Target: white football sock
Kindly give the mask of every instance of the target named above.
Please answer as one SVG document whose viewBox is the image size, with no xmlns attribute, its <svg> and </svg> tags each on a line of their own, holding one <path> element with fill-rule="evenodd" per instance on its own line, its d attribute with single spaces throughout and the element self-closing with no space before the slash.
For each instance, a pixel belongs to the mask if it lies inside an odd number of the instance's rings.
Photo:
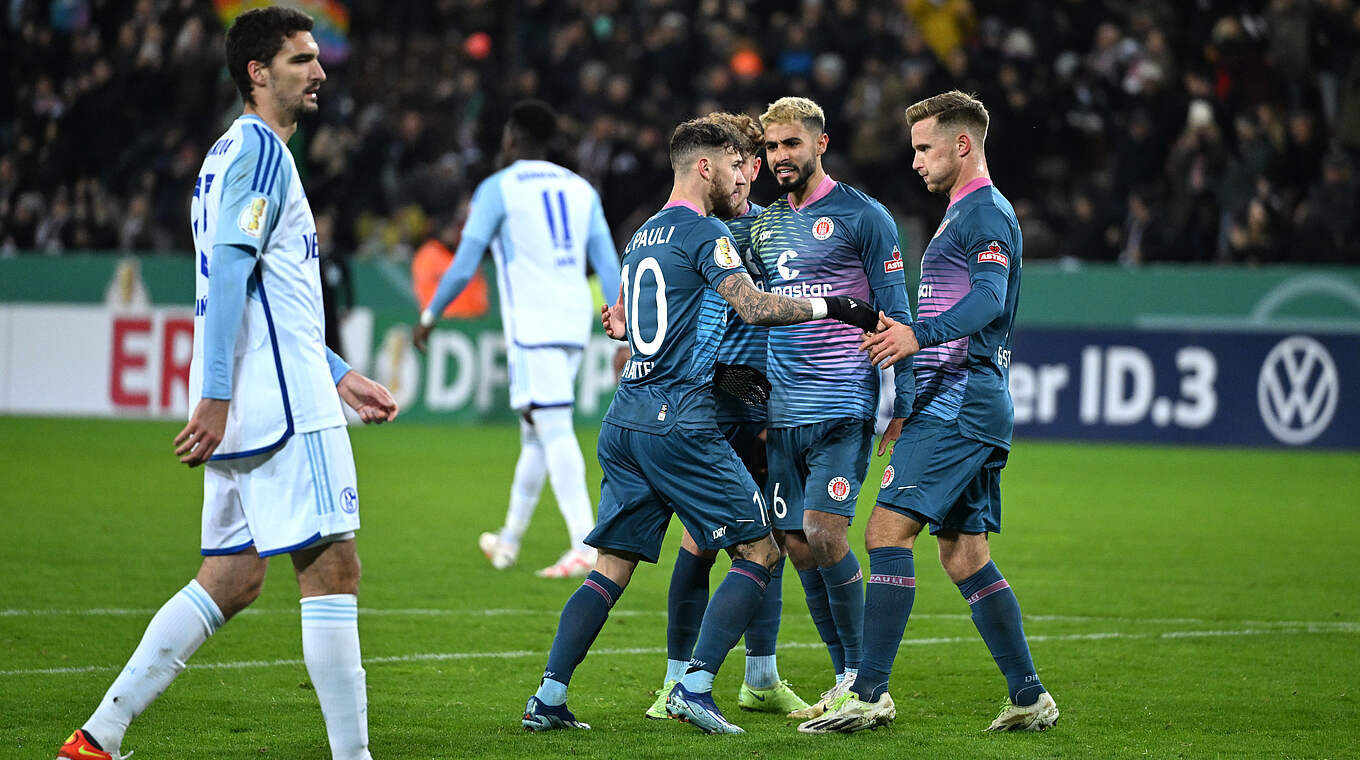
<svg viewBox="0 0 1360 760">
<path fill-rule="evenodd" d="M 337 760 L 369 760 L 366 688 L 366 675 L 361 663 L 359 639 L 357 625 L 357 596 L 350 594 L 335 594 L 301 598 L 302 639 L 304 660 L 322 709 L 333 757 Z"/>
<path fill-rule="evenodd" d="M 185 662 L 209 636 L 223 625 L 225 620 L 217 605 L 196 580 L 192 581 L 164 603 L 150 621 L 138 646 L 83 728 L 105 751 L 116 756 L 120 753 L 122 740 L 130 723 L 156 699 L 185 668 Z"/>
<path fill-rule="evenodd" d="M 567 525 L 573 549 L 587 550 L 584 540 L 596 523 L 586 488 L 584 459 L 572 425 L 572 412 L 570 406 L 534 410 L 533 415 L 535 429 L 546 453 L 547 467 L 556 499 Z"/>
<path fill-rule="evenodd" d="M 499 535 L 502 543 L 518 546 L 534 512 L 547 476 L 546 456 L 541 442 L 533 426 L 521 418 L 521 449 L 514 473 L 505 525 Z"/>
</svg>

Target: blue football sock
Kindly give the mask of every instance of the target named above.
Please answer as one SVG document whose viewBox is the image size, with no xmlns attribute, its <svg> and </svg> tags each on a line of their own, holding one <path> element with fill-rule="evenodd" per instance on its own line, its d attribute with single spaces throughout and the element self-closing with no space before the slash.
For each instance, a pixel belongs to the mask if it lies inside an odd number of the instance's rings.
<svg viewBox="0 0 1360 760">
<path fill-rule="evenodd" d="M 858 669 L 860 663 L 865 599 L 860 564 L 852 550 L 831 567 L 819 568 L 826 586 L 828 602 L 844 653 L 844 665 L 847 672 Z"/>
<path fill-rule="evenodd" d="M 1010 699 L 1015 705 L 1026 706 L 1033 704 L 1045 690 L 1036 672 L 1023 630 L 1020 607 L 1013 591 L 994 563 L 989 561 L 982 569 L 957 585 L 960 591 L 971 607 L 973 621 L 1006 680 Z"/>
<path fill-rule="evenodd" d="M 825 582 L 819 569 L 815 567 L 809 570 L 797 570 L 802 583 L 809 612 L 820 637 L 826 645 L 836 675 L 843 674 L 845 667 L 844 653 L 836 626 L 831 613 Z"/>
<path fill-rule="evenodd" d="M 699 557 L 681 548 L 678 553 L 671 577 L 667 600 L 667 659 L 687 663 L 692 658 L 702 619 L 709 595 L 709 575 L 714 562 L 712 558 Z"/>
<path fill-rule="evenodd" d="M 610 609 L 623 591 L 616 583 L 597 571 L 592 571 L 564 606 L 550 652 L 543 678 L 562 684 L 564 688 L 569 682 L 575 669 L 582 661 L 602 628 Z"/>
<path fill-rule="evenodd" d="M 852 688 L 858 697 L 867 702 L 875 702 L 887 690 L 890 673 L 914 602 L 915 592 L 914 559 L 912 550 L 904 547 L 883 547 L 869 550 L 870 575 L 868 579 L 864 613 L 863 656 L 857 679 Z"/>
<path fill-rule="evenodd" d="M 691 692 L 704 692 L 712 690 L 712 675 L 717 673 L 726 655 L 737 643 L 748 626 L 765 592 L 771 577 L 769 571 L 760 564 L 742 559 L 734 559 L 731 568 L 713 594 L 704 616 L 693 660 L 682 682 Z"/>
</svg>

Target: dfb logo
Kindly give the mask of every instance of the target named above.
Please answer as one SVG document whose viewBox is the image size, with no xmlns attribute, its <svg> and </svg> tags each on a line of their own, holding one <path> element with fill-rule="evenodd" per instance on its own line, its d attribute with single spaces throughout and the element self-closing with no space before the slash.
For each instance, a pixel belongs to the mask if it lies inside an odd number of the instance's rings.
<svg viewBox="0 0 1360 760">
<path fill-rule="evenodd" d="M 1340 383 L 1334 360 L 1323 345 L 1311 337 L 1296 335 L 1281 340 L 1266 356 L 1258 378 L 1257 391 L 1258 406 L 1264 423 L 1274 437 L 1288 445 L 1301 445 L 1310 442 L 1323 432 L 1333 419 L 1338 401 Z"/>
</svg>

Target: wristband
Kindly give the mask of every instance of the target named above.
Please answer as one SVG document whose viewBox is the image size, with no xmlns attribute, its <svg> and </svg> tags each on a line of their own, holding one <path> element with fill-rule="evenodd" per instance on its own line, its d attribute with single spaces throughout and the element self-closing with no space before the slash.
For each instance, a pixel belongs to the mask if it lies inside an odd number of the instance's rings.
<svg viewBox="0 0 1360 760">
<path fill-rule="evenodd" d="M 826 318 L 828 312 L 825 298 L 817 297 L 808 299 L 812 307 L 812 319 L 815 320 Z"/>
<path fill-rule="evenodd" d="M 435 315 L 427 308 L 421 312 L 419 319 L 420 326 L 428 328 L 433 326 L 437 322 Z"/>
</svg>

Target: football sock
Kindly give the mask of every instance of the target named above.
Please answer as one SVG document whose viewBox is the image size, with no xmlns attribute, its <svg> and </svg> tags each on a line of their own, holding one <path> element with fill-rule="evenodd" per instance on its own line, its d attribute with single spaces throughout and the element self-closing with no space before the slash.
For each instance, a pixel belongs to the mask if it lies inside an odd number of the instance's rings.
<svg viewBox="0 0 1360 760">
<path fill-rule="evenodd" d="M 859 698 L 867 702 L 875 702 L 887 690 L 890 673 L 914 602 L 915 592 L 914 559 L 912 550 L 904 547 L 883 547 L 869 550 L 870 574 L 868 579 L 864 613 L 863 658 L 856 680 L 851 688 Z"/>
<path fill-rule="evenodd" d="M 745 634 L 745 682 L 753 688 L 766 689 L 775 686 L 779 680 L 775 659 L 777 640 L 782 614 L 782 581 L 786 558 L 781 556 L 770 573 L 771 578 L 765 594 Z"/>
<path fill-rule="evenodd" d="M 584 459 L 572 425 L 572 411 L 569 406 L 533 410 L 534 425 L 545 451 L 548 472 L 551 479 L 553 491 L 569 532 L 572 548 L 583 550 L 589 549 L 584 542 L 595 522 L 586 487 Z"/>
<path fill-rule="evenodd" d="M 819 569 L 815 567 L 809 570 L 797 570 L 802 583 L 809 612 L 821 639 L 826 645 L 834 670 L 838 676 L 844 673 L 845 666 L 844 653 L 836 626 L 831 614 L 825 582 Z"/>
<path fill-rule="evenodd" d="M 826 586 L 828 602 L 844 653 L 844 664 L 846 672 L 857 670 L 860 664 L 864 610 L 864 596 L 861 567 L 853 551 L 849 551 L 840 561 L 829 567 L 819 568 Z"/>
<path fill-rule="evenodd" d="M 682 676 L 692 656 L 709 595 L 709 575 L 715 559 L 696 556 L 682 547 L 678 553 L 671 577 L 667 600 L 667 653 L 668 661 L 667 680 L 676 680 L 674 663 L 679 663 L 679 671 Z"/>
<path fill-rule="evenodd" d="M 770 581 L 770 572 L 758 563 L 743 559 L 734 559 L 722 582 L 714 592 L 704 615 L 694 657 L 682 682 L 691 692 L 707 692 L 712 690 L 713 675 L 717 673 L 727 653 L 735 646 L 750 623 Z"/>
<path fill-rule="evenodd" d="M 303 657 L 323 714 L 333 758 L 337 760 L 369 760 L 366 685 L 366 674 L 361 662 L 357 617 L 357 597 L 352 594 L 330 594 L 300 599 Z"/>
<path fill-rule="evenodd" d="M 194 579 L 163 604 L 148 624 L 142 639 L 122 671 L 115 679 L 95 711 L 82 727 L 104 750 L 117 755 L 130 722 L 161 694 L 185 667 L 185 662 L 207 638 L 225 623 L 223 615 L 208 593 Z"/>
<path fill-rule="evenodd" d="M 555 696 L 551 688 L 545 692 L 542 685 L 537 696 L 547 704 L 561 704 L 565 699 L 565 686 L 569 683 L 575 668 L 581 663 L 603 626 L 610 610 L 623 591 L 616 583 L 597 571 L 592 571 L 564 606 L 550 652 L 543 678 L 545 686 L 551 680 L 563 686 L 562 701 L 553 702 L 548 699 Z"/>
<path fill-rule="evenodd" d="M 516 465 L 510 493 L 509 506 L 504 526 L 499 537 L 502 543 L 518 546 L 532 518 L 547 476 L 546 458 L 542 444 L 532 426 L 521 418 L 521 449 Z"/>
<path fill-rule="evenodd" d="M 993 562 L 989 561 L 982 569 L 957 585 L 960 591 L 971 607 L 972 619 L 1007 682 L 1008 693 L 1012 703 L 1021 706 L 1032 705 L 1045 690 L 1036 673 L 1023 629 L 1020 606 L 1013 591 Z"/>
</svg>

